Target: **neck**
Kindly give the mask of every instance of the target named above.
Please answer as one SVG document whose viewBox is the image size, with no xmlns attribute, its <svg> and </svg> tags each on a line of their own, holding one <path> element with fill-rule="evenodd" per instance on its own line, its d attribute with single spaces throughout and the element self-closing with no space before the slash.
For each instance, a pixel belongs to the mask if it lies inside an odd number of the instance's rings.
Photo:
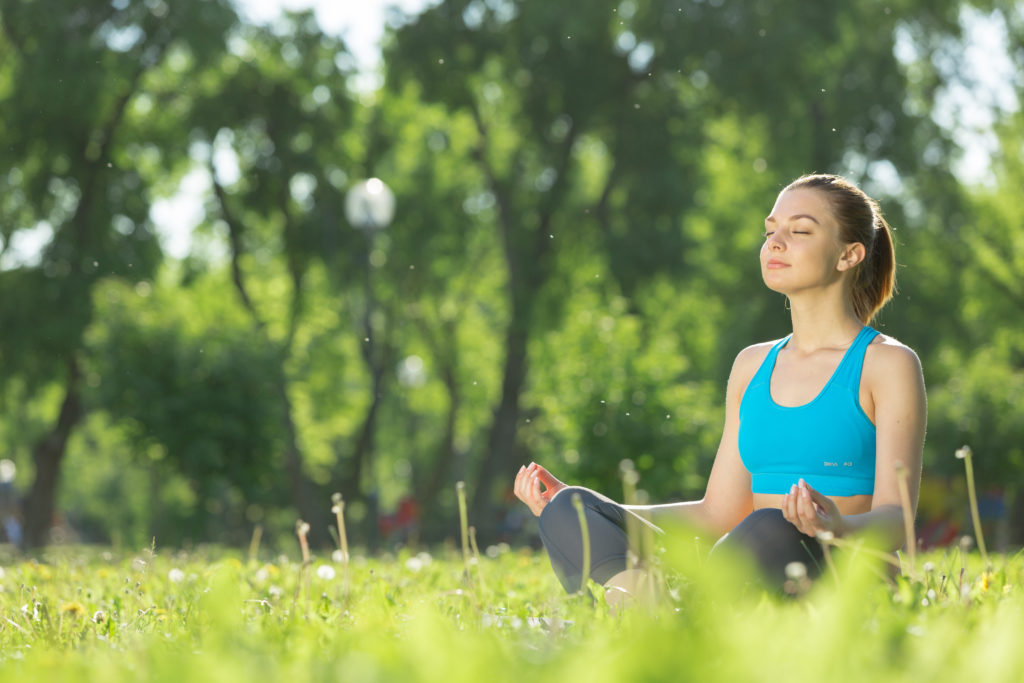
<svg viewBox="0 0 1024 683">
<path fill-rule="evenodd" d="M 836 296 L 835 292 L 823 291 L 792 296 L 790 301 L 793 335 L 788 346 L 799 350 L 808 352 L 823 348 L 844 348 L 850 344 L 865 324 L 856 316 L 851 302 L 847 296 Z"/>
</svg>

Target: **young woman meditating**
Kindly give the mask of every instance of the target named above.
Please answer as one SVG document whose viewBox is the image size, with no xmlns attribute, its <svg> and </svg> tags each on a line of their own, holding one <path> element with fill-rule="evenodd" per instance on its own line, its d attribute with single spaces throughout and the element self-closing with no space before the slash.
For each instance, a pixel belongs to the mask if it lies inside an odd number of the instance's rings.
<svg viewBox="0 0 1024 683">
<path fill-rule="evenodd" d="M 905 467 L 912 509 L 916 510 L 926 419 L 925 389 L 919 359 L 911 349 L 867 325 L 894 293 L 895 264 L 891 231 L 876 202 L 847 180 L 834 175 L 808 175 L 795 180 L 780 193 L 766 222 L 760 262 L 764 284 L 789 298 L 793 333 L 782 339 L 748 346 L 735 359 L 727 385 L 724 431 L 702 500 L 647 506 L 624 506 L 586 488 L 565 485 L 535 462 L 518 470 L 514 491 L 539 519 L 540 534 L 555 571 L 567 592 L 581 589 L 582 538 L 572 493 L 581 495 L 590 539 L 591 565 L 587 575 L 606 586 L 631 592 L 642 574 L 627 565 L 627 518 L 641 512 L 655 523 L 672 517 L 721 537 L 715 547 L 738 546 L 755 559 L 766 580 L 781 586 L 788 563 L 801 561 L 813 576 L 823 553 L 816 535 L 826 531 L 838 538 L 871 530 L 894 551 L 906 543 L 900 498 L 898 466 Z"/>
</svg>

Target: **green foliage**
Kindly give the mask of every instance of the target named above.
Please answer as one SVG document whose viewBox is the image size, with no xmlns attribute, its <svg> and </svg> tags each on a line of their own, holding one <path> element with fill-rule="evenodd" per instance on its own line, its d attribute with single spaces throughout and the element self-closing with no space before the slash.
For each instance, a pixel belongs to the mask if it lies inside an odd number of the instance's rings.
<svg viewBox="0 0 1024 683">
<path fill-rule="evenodd" d="M 901 294 L 883 313 L 878 327 L 919 351 L 932 406 L 925 473 L 954 474 L 953 449 L 968 441 L 977 451 L 979 484 L 1012 483 L 1021 468 L 1022 335 L 1014 324 L 1022 306 L 1021 116 L 1001 111 L 992 187 L 966 188 L 949 170 L 958 153 L 951 133 L 936 125 L 935 102 L 956 80 L 964 3 L 956 2 L 593 2 L 571 8 L 545 1 L 446 0 L 397 25 L 386 40 L 383 89 L 352 93 L 353 65 L 342 40 L 324 34 L 310 12 L 289 14 L 273 28 L 243 24 L 226 1 L 33 3 L 11 0 L 0 5 L 0 304 L 0 443 L 20 466 L 19 487 L 27 490 L 32 447 L 54 430 L 70 366 L 81 365 L 88 414 L 70 438 L 61 504 L 86 537 L 245 540 L 256 521 L 286 530 L 299 504 L 290 463 L 322 491 L 349 483 L 355 517 L 373 495 L 388 509 L 407 493 L 427 504 L 424 532 L 446 536 L 455 510 L 450 483 L 488 469 L 505 492 L 516 465 L 538 459 L 562 476 L 615 494 L 619 461 L 633 460 L 652 499 L 700 495 L 720 433 L 725 378 L 740 348 L 787 332 L 784 302 L 761 287 L 756 257 L 763 218 L 781 184 L 806 171 L 841 171 L 879 197 L 896 233 Z M 190 255 L 180 265 L 162 260 L 150 215 L 153 199 L 174 194 L 187 172 L 211 182 Z M 383 177 L 399 199 L 392 224 L 371 238 L 346 224 L 343 195 L 355 180 Z M 1021 11 L 1011 3 L 974 3 L 1005 18 L 1013 59 L 1020 61 Z M 35 230 L 52 237 L 34 260 L 15 260 L 10 245 Z M 499 488 L 480 487 L 483 500 L 499 500 Z"/>
</svg>

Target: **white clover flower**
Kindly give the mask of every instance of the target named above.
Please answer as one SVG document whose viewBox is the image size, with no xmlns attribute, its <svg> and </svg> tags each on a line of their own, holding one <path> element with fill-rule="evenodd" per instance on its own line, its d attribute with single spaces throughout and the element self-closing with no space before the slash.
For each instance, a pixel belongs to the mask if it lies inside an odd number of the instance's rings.
<svg viewBox="0 0 1024 683">
<path fill-rule="evenodd" d="M 184 581 L 186 577 L 185 573 L 181 569 L 177 568 L 171 568 L 168 573 L 168 580 L 174 583 L 180 583 Z"/>
<path fill-rule="evenodd" d="M 334 579 L 336 575 L 334 568 L 329 565 L 324 564 L 319 566 L 316 571 L 318 578 L 329 581 Z"/>
</svg>

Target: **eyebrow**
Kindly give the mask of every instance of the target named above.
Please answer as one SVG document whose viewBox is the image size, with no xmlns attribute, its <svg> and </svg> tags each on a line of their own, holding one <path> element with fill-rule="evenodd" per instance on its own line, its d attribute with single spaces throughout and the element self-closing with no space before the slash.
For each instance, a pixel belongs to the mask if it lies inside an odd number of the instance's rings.
<svg viewBox="0 0 1024 683">
<path fill-rule="evenodd" d="M 815 223 L 820 225 L 819 221 L 814 217 L 808 214 L 797 214 L 790 217 L 788 221 L 793 221 L 802 218 L 807 218 Z M 776 222 L 776 218 L 770 216 L 765 219 L 765 222 Z"/>
</svg>

